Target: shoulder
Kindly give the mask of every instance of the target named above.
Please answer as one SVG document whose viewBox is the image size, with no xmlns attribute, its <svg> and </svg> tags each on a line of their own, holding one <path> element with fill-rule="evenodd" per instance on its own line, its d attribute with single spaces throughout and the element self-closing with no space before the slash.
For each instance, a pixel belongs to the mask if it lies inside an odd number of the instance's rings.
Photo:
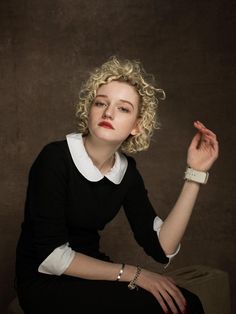
<svg viewBox="0 0 236 314">
<path fill-rule="evenodd" d="M 37 159 L 39 158 L 43 159 L 44 158 L 57 158 L 62 156 L 66 154 L 68 150 L 66 140 L 59 140 L 57 141 L 49 142 L 42 147 L 38 154 Z"/>
<path fill-rule="evenodd" d="M 134 157 L 124 154 L 123 154 L 127 160 L 128 164 L 128 167 L 132 170 L 133 170 L 137 169 L 136 164 L 136 159 L 135 161 Z"/>
<path fill-rule="evenodd" d="M 67 147 L 67 143 L 65 138 L 64 140 L 60 140 L 54 141 L 48 143 L 43 146 L 40 152 L 40 154 L 54 154 L 61 153 L 61 154 L 66 151 Z"/>
<path fill-rule="evenodd" d="M 134 157 L 124 154 L 128 162 L 128 166 L 127 168 L 126 175 L 131 181 L 136 183 L 136 184 L 144 182 L 143 181 L 142 176 L 139 171 L 137 167 L 137 163 Z"/>
<path fill-rule="evenodd" d="M 46 168 L 55 168 L 59 167 L 61 168 L 68 158 L 68 149 L 67 145 L 66 140 L 60 140 L 56 141 L 50 142 L 43 146 L 37 155 L 32 165 L 32 169 L 37 168 L 41 169 Z"/>
</svg>

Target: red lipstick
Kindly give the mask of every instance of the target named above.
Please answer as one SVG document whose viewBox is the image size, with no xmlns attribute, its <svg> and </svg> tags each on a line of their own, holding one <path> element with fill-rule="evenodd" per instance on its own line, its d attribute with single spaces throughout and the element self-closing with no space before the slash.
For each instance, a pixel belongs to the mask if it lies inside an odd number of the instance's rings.
<svg viewBox="0 0 236 314">
<path fill-rule="evenodd" d="M 111 125 L 113 124 L 110 124 L 110 123 L 106 121 L 103 121 L 98 124 L 98 125 L 102 127 L 110 129 L 114 129 L 115 128 Z"/>
</svg>

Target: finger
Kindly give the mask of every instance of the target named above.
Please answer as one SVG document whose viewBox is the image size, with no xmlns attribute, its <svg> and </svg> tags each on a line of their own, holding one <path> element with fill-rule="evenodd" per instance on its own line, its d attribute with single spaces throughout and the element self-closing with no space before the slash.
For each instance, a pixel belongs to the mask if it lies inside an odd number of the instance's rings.
<svg viewBox="0 0 236 314">
<path fill-rule="evenodd" d="M 175 286 L 171 292 L 169 292 L 181 311 L 182 313 L 186 309 L 186 305 L 187 303 L 185 298 L 180 289 L 176 286 Z"/>
<path fill-rule="evenodd" d="M 202 136 L 201 139 L 200 143 L 201 141 L 200 145 L 201 144 L 202 147 L 204 144 L 209 144 L 210 143 L 210 139 L 206 136 Z"/>
<path fill-rule="evenodd" d="M 216 138 L 211 135 L 205 134 L 204 136 L 203 134 L 203 139 L 206 140 L 206 141 L 211 143 L 212 144 L 217 142 Z"/>
<path fill-rule="evenodd" d="M 203 141 L 208 144 L 216 151 L 218 151 L 219 147 L 219 146 L 218 142 L 216 138 L 211 136 L 212 135 L 206 135 L 203 137 Z"/>
<path fill-rule="evenodd" d="M 214 151 L 216 158 L 218 157 L 219 151 L 219 144 L 217 140 L 215 140 L 211 142 L 211 145 Z"/>
<path fill-rule="evenodd" d="M 201 133 L 199 132 L 197 132 L 193 138 L 191 142 L 189 147 L 190 149 L 194 149 L 198 147 L 199 143 L 201 140 Z"/>
<path fill-rule="evenodd" d="M 168 293 L 164 290 L 160 292 L 159 291 L 160 300 L 158 300 L 158 301 L 165 313 L 170 313 L 169 310 L 171 310 L 171 313 L 178 313 L 178 310 L 172 299 Z"/>
<path fill-rule="evenodd" d="M 198 120 L 194 122 L 194 125 L 196 125 L 203 128 L 206 128 L 204 124 Z"/>
<path fill-rule="evenodd" d="M 165 302 L 164 301 L 164 300 L 160 294 L 159 292 L 156 294 L 154 294 L 155 297 L 163 310 L 164 313 L 169 313 L 169 311 Z"/>
<path fill-rule="evenodd" d="M 173 299 L 170 295 L 166 290 L 164 290 L 160 292 L 162 297 L 164 300 L 166 304 L 167 304 L 171 311 L 171 313 L 178 314 L 178 312 L 179 312 L 177 307 L 176 304 L 175 304 Z"/>
<path fill-rule="evenodd" d="M 216 134 L 209 129 L 205 127 L 206 126 L 201 123 L 202 122 L 197 121 L 195 123 L 194 121 L 194 126 L 200 131 L 205 134 L 211 135 L 216 138 Z"/>
<path fill-rule="evenodd" d="M 186 300 L 180 289 L 174 284 L 171 283 L 173 282 L 165 282 L 166 286 L 165 288 L 166 290 L 171 296 L 175 301 L 180 309 L 182 310 L 180 311 L 184 311 L 184 310 L 186 306 Z"/>
<path fill-rule="evenodd" d="M 210 134 L 205 134 L 205 137 L 209 139 L 212 144 L 214 144 L 218 145 L 218 140 L 215 134 L 214 135 Z"/>
<path fill-rule="evenodd" d="M 202 132 L 205 136 L 206 135 L 210 136 L 215 139 L 216 139 L 216 134 L 211 131 L 212 130 L 207 129 L 203 129 Z"/>
</svg>

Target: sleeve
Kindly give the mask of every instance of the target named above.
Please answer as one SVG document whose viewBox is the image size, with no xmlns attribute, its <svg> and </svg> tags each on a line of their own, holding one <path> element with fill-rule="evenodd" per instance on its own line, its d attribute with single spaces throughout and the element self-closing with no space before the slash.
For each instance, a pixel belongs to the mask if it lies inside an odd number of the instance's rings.
<svg viewBox="0 0 236 314">
<path fill-rule="evenodd" d="M 58 275 L 58 276 L 64 273 L 64 272 L 68 267 L 72 261 L 75 255 L 75 251 L 73 250 L 69 247 L 69 243 L 65 243 L 59 247 L 54 250 L 40 265 L 38 269 L 39 272 L 52 275 Z"/>
<path fill-rule="evenodd" d="M 160 234 L 161 227 L 163 223 L 162 219 L 157 216 L 156 216 L 153 223 L 153 228 L 157 233 L 158 238 L 159 238 L 159 234 Z M 166 254 L 166 258 L 167 256 L 169 260 L 167 264 L 166 264 L 164 268 L 167 268 L 171 262 L 173 258 L 177 255 L 181 247 L 181 244 L 179 244 L 176 250 L 173 254 Z"/>
<path fill-rule="evenodd" d="M 55 144 L 48 144 L 41 152 L 31 167 L 27 192 L 25 216 L 25 224 L 30 233 L 31 243 L 36 258 L 37 268 L 54 250 L 54 249 L 68 242 L 68 238 L 65 215 L 67 182 L 65 155 L 62 150 Z"/>
<path fill-rule="evenodd" d="M 129 163 L 130 171 L 132 175 L 131 183 L 124 200 L 123 207 L 137 243 L 143 248 L 147 255 L 151 256 L 153 258 L 158 262 L 165 264 L 169 263 L 169 258 L 165 254 L 161 246 L 156 232 L 153 228 L 153 224 L 154 220 L 157 215 L 149 199 L 148 194 L 146 189 L 142 178 L 139 172 L 136 167 L 134 159 L 129 159 Z"/>
</svg>

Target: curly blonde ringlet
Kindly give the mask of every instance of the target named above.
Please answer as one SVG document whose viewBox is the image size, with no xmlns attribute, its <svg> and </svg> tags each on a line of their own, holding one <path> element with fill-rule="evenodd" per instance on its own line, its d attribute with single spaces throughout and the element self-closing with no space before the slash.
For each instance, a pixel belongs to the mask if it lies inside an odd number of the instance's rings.
<svg viewBox="0 0 236 314">
<path fill-rule="evenodd" d="M 149 147 L 151 138 L 155 129 L 159 128 L 159 124 L 157 120 L 157 110 L 159 99 L 165 99 L 165 92 L 161 89 L 154 86 L 155 85 L 154 77 L 146 72 L 139 61 L 135 60 L 121 59 L 113 55 L 111 58 L 99 67 L 96 68 L 90 75 L 88 79 L 82 86 L 79 96 L 79 100 L 76 106 L 77 127 L 79 132 L 85 135 L 89 133 L 88 126 L 88 118 L 91 106 L 95 98 L 97 89 L 102 85 L 110 82 L 114 80 L 128 83 L 135 88 L 140 97 L 139 111 L 138 114 L 139 128 L 140 132 L 135 136 L 130 135 L 122 144 L 120 148 L 124 153 L 135 153 L 139 151 L 145 150 Z"/>
</svg>

